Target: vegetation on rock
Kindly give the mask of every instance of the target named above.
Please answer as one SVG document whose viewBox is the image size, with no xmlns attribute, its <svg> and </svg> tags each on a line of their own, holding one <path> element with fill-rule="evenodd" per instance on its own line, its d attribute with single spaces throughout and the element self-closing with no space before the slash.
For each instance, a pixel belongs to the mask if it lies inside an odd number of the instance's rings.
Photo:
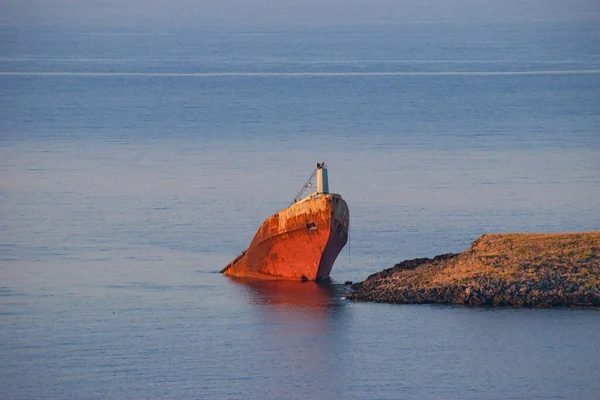
<svg viewBox="0 0 600 400">
<path fill-rule="evenodd" d="M 370 276 L 364 282 L 353 284 L 347 299 L 355 301 L 370 301 L 392 303 L 446 303 L 472 305 L 537 307 L 570 306 L 600 306 L 600 231 L 595 232 L 543 234 L 486 234 L 474 241 L 469 249 L 459 254 L 440 255 L 432 259 L 424 258 L 405 261 Z"/>
</svg>

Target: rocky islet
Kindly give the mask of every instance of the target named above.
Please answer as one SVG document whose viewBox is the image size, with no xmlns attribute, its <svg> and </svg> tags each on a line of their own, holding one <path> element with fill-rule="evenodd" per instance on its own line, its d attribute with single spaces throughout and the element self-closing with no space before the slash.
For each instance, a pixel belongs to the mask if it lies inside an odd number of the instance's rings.
<svg viewBox="0 0 600 400">
<path fill-rule="evenodd" d="M 364 282 L 353 284 L 347 299 L 354 301 L 366 301 L 407 304 L 432 303 L 459 304 L 478 306 L 554 307 L 559 306 L 600 306 L 600 231 L 593 232 L 541 234 L 537 233 L 486 234 L 474 241 L 469 249 L 459 254 L 445 254 L 431 258 L 421 258 L 402 262 L 370 276 Z"/>
</svg>

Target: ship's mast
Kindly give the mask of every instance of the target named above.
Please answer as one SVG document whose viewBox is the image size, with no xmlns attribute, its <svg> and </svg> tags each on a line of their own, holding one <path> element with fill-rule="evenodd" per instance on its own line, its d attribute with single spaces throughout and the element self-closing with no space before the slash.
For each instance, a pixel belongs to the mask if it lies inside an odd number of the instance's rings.
<svg viewBox="0 0 600 400">
<path fill-rule="evenodd" d="M 306 198 L 316 195 L 321 194 L 329 194 L 328 179 L 327 168 L 324 162 L 316 162 L 316 168 L 303 187 L 290 204 L 290 206 L 299 201 L 302 200 L 302 196 L 304 192 L 308 189 L 309 194 Z M 317 188 L 316 192 L 311 192 L 313 179 L 315 178 L 316 175 L 317 181 Z"/>
<path fill-rule="evenodd" d="M 327 168 L 324 161 L 320 163 L 316 162 L 317 174 L 317 194 L 329 194 Z"/>
</svg>

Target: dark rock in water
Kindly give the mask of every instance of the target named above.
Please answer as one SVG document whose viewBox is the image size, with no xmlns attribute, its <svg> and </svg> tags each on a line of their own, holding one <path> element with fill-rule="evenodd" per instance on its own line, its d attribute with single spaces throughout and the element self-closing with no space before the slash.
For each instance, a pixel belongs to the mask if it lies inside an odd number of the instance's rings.
<svg viewBox="0 0 600 400">
<path fill-rule="evenodd" d="M 351 281 L 345 281 L 344 284 L 346 286 L 350 286 L 354 283 Z"/>
<path fill-rule="evenodd" d="M 506 234 L 484 235 L 473 242 L 470 248 L 459 254 L 445 254 L 432 258 L 422 258 L 404 261 L 370 276 L 363 282 L 353 284 L 347 299 L 355 301 L 367 301 L 410 304 L 415 303 L 447 303 L 480 306 L 554 307 L 559 306 L 600 306 L 600 232 L 582 233 L 536 234 Z"/>
</svg>

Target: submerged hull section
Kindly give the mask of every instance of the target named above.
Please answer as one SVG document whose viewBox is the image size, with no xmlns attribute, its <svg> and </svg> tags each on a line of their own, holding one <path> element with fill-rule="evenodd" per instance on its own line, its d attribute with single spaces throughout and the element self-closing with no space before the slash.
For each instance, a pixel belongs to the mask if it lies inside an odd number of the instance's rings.
<svg viewBox="0 0 600 400">
<path fill-rule="evenodd" d="M 227 275 L 241 277 L 318 281 L 328 277 L 335 260 L 347 241 L 348 237 L 349 211 L 346 203 L 338 194 L 318 194 L 296 203 L 265 220 L 256 234 L 247 250 L 226 266 L 221 272 Z"/>
</svg>

